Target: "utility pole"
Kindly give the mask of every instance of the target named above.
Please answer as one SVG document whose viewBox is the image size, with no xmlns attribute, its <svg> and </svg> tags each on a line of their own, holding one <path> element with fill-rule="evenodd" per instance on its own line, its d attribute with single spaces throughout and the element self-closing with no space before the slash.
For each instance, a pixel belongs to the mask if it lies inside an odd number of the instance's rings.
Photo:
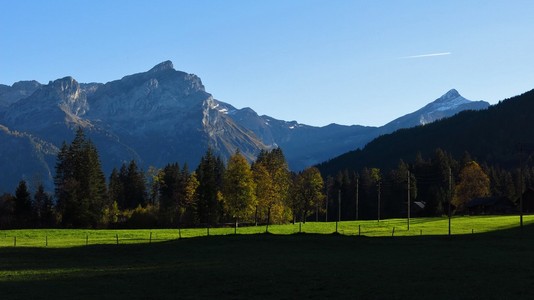
<svg viewBox="0 0 534 300">
<path fill-rule="evenodd" d="M 356 220 L 359 220 L 359 177 L 357 177 L 356 180 L 356 216 L 355 214 Z"/>
<path fill-rule="evenodd" d="M 378 181 L 378 193 L 377 202 L 378 206 L 377 211 L 377 221 L 380 222 L 380 199 L 381 193 L 380 195 L 381 191 L 381 183 L 382 182 Z"/>
<path fill-rule="evenodd" d="M 450 166 L 449 168 L 449 192 L 448 211 L 448 234 L 450 237 L 451 233 L 451 210 L 452 192 L 452 172 Z"/>
<path fill-rule="evenodd" d="M 520 154 L 519 152 L 520 168 L 520 197 L 519 201 L 520 217 L 520 228 L 523 229 L 523 193 L 524 195 L 523 187 L 524 183 L 523 174 L 523 157 L 522 159 L 523 153 L 523 147 L 521 143 L 519 145 Z"/>
<path fill-rule="evenodd" d="M 325 209 L 326 210 L 325 215 L 325 222 L 328 222 L 328 206 L 329 190 L 327 186 L 326 196 L 326 200 Z"/>
<path fill-rule="evenodd" d="M 338 222 L 341 221 L 341 195 L 341 191 L 339 188 L 338 193 Z"/>
<path fill-rule="evenodd" d="M 316 220 L 314 221 L 318 222 L 318 216 L 319 208 L 319 204 L 317 201 L 316 206 Z"/>
<path fill-rule="evenodd" d="M 410 171 L 408 171 L 408 231 L 410 231 Z"/>
</svg>

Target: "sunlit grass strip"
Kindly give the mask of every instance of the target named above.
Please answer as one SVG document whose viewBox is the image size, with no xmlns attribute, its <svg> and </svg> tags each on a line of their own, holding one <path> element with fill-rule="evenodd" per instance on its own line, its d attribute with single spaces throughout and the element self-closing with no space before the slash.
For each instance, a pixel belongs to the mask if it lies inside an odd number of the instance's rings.
<svg viewBox="0 0 534 300">
<path fill-rule="evenodd" d="M 124 244 L 147 243 L 174 240 L 182 238 L 191 238 L 212 235 L 233 235 L 236 231 L 233 227 L 218 228 L 156 229 L 93 230 L 81 229 L 42 229 L 4 230 L 0 231 L 0 247 L 73 247 L 100 244 Z M 407 230 L 407 219 L 396 219 L 356 221 L 342 221 L 337 224 L 337 230 L 339 234 L 354 236 L 381 237 L 393 236 L 448 235 L 448 218 L 412 218 L 410 224 L 410 230 Z M 451 221 L 451 231 L 453 235 L 459 235 L 490 232 L 519 226 L 519 216 L 463 216 L 461 217 L 453 217 Z M 268 226 L 268 232 L 272 234 L 285 235 L 298 233 L 329 234 L 336 232 L 336 222 L 308 222 L 304 223 L 277 225 Z M 238 227 L 237 234 L 258 234 L 265 233 L 267 228 L 264 224 L 259 226 Z M 534 223 L 534 215 L 528 215 L 523 217 L 525 225 Z"/>
</svg>

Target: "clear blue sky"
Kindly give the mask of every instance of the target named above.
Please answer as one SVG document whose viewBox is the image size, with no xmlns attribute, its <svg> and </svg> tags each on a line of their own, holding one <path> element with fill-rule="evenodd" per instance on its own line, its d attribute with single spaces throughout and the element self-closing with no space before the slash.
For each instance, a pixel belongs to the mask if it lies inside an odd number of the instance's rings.
<svg viewBox="0 0 534 300">
<path fill-rule="evenodd" d="M 146 71 L 161 61 L 172 60 L 176 69 L 198 75 L 215 98 L 230 103 L 239 108 L 249 106 L 259 113 L 286 120 L 295 120 L 309 125 L 344 124 L 381 125 L 397 117 L 417 109 L 453 88 L 470 100 L 484 100 L 493 103 L 534 88 L 534 0 L 407 1 L 277 0 L 102 1 L 18 0 L 2 1 L 0 13 L 0 83 L 10 84 L 20 80 L 35 79 L 42 83 L 69 75 L 81 82 L 107 82 L 134 73 Z"/>
</svg>

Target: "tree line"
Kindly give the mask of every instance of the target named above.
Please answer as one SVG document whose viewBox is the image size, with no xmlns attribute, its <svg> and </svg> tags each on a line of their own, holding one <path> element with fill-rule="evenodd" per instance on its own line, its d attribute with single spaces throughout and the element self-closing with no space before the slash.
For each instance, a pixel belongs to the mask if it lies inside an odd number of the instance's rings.
<svg viewBox="0 0 534 300">
<path fill-rule="evenodd" d="M 410 176 L 410 186 L 411 200 L 425 205 L 419 213 L 426 216 L 439 216 L 448 213 L 448 203 L 450 198 L 455 213 L 466 213 L 465 202 L 476 197 L 495 197 L 507 199 L 517 205 L 523 191 L 530 187 L 534 187 L 532 160 L 534 152 L 534 131 L 528 129 L 534 119 L 534 89 L 521 95 L 501 101 L 485 110 L 475 111 L 464 111 L 454 116 L 421 126 L 399 130 L 393 133 L 383 135 L 370 142 L 362 149 L 357 149 L 317 165 L 323 176 L 331 178 L 326 180 L 328 187 L 328 218 L 337 217 L 337 196 L 341 190 L 342 218 L 353 220 L 356 216 L 356 202 L 357 186 L 359 186 L 360 217 L 371 219 L 378 217 L 378 185 L 380 184 L 381 211 L 383 216 L 401 217 L 407 215 L 408 180 Z M 469 183 L 471 173 L 482 180 Z M 477 188 L 479 193 L 473 193 Z"/>
<path fill-rule="evenodd" d="M 419 152 L 410 163 L 400 160 L 395 168 L 385 169 L 367 167 L 357 170 L 348 168 L 326 177 L 326 198 L 324 219 L 333 221 L 340 220 L 368 219 L 406 217 L 408 210 L 408 199 L 410 199 L 410 212 L 414 213 L 419 216 L 441 216 L 449 214 L 449 200 L 452 214 L 464 214 L 469 213 L 467 205 L 470 201 L 476 198 L 493 197 L 503 198 L 518 206 L 519 200 L 523 192 L 529 187 L 534 186 L 534 168 L 528 166 L 526 159 L 524 165 L 513 168 L 505 168 L 483 162 L 478 162 L 467 151 L 459 160 L 446 151 L 437 148 L 432 156 L 424 158 Z"/>
<path fill-rule="evenodd" d="M 265 224 L 301 221 L 327 221 L 407 217 L 408 200 L 414 216 L 441 216 L 449 213 L 449 201 L 454 213 L 467 213 L 467 202 L 478 197 L 503 197 L 517 204 L 525 187 L 534 186 L 534 168 L 527 167 L 529 160 L 524 158 L 524 166 L 508 169 L 485 163 L 479 163 L 467 152 L 459 159 L 438 147 L 430 157 L 423 157 L 419 152 L 411 162 L 400 160 L 394 169 L 367 167 L 357 170 L 347 168 L 323 179 L 318 169 L 311 167 L 299 173 L 290 172 L 281 148 L 260 152 L 256 160 L 250 164 L 238 151 L 225 162 L 210 149 L 203 155 L 196 169 L 190 170 L 188 164 L 170 163 L 160 169 L 150 167 L 145 173 L 133 160 L 113 170 L 107 181 L 101 167 L 96 147 L 85 136 L 79 129 L 70 145 L 64 143 L 57 157 L 54 195 L 48 194 L 40 184 L 32 195 L 25 181 L 21 181 L 13 195 L 5 194 L 0 197 L 0 228 L 32 227 L 113 228 L 216 226 L 233 223 Z"/>
<path fill-rule="evenodd" d="M 133 160 L 113 170 L 107 181 L 103 172 L 96 147 L 85 135 L 82 129 L 78 129 L 72 142 L 63 144 L 57 156 L 56 171 L 54 179 L 55 190 L 53 196 L 45 191 L 43 185 L 39 184 L 34 194 L 30 192 L 26 181 L 21 180 L 14 195 L 5 194 L 0 197 L 0 228 L 29 228 L 52 227 L 81 228 L 183 227 L 190 226 L 217 226 L 230 223 L 235 224 L 244 222 L 249 224 L 282 223 L 293 221 L 305 221 L 311 214 L 324 211 L 324 182 L 317 168 L 311 167 L 299 173 L 290 173 L 282 149 L 262 150 L 254 162 L 250 163 L 238 150 L 225 162 L 209 148 L 202 157 L 196 169 L 190 170 L 187 164 L 171 163 L 160 169 L 150 167 L 145 173 Z"/>
</svg>

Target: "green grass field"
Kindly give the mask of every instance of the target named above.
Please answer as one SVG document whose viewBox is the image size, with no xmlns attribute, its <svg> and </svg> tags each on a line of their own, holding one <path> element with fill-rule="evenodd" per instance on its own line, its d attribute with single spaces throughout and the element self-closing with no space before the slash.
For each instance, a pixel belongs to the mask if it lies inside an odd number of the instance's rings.
<svg viewBox="0 0 534 300">
<path fill-rule="evenodd" d="M 69 247 L 102 244 L 116 244 L 118 239 L 120 244 L 130 244 L 168 241 L 177 239 L 208 236 L 208 228 L 194 228 L 192 229 L 143 229 L 109 230 L 61 229 L 0 230 L 0 247 L 65 247 Z M 448 218 L 412 218 L 410 224 L 410 230 L 407 229 L 407 219 L 390 219 L 379 221 L 343 221 L 338 223 L 338 232 L 343 235 L 359 235 L 371 237 L 435 235 L 448 235 Z M 451 234 L 456 235 L 490 232 L 519 226 L 519 216 L 465 216 L 463 217 L 454 217 L 451 221 Z M 336 222 L 308 222 L 299 224 L 273 225 L 269 226 L 269 233 L 280 235 L 299 233 L 331 234 L 336 231 Z M 249 227 L 238 227 L 237 233 L 241 235 L 266 233 L 266 226 L 253 226 Z M 231 235 L 236 232 L 231 226 L 224 228 L 209 228 L 209 236 Z M 528 215 L 524 217 L 524 225 L 534 223 L 534 215 Z"/>
<path fill-rule="evenodd" d="M 299 224 L 291 225 L 271 226 L 269 231 L 276 234 L 254 234 L 265 231 L 264 227 L 238 228 L 238 235 L 233 235 L 233 228 L 212 229 L 208 238 L 205 229 L 190 229 L 181 231 L 183 239 L 177 240 L 178 230 L 27 230 L 1 231 L 0 264 L 0 299 L 273 299 L 430 299 L 534 299 L 534 218 L 526 216 L 523 230 L 517 228 L 519 217 L 509 217 L 461 217 L 452 219 L 452 237 L 447 236 L 447 219 L 413 219 L 410 232 L 406 231 L 406 220 L 384 220 L 378 225 L 376 221 L 341 222 L 338 229 L 342 235 L 328 234 L 335 231 L 335 223 L 306 223 L 300 228 L 308 234 L 291 234 L 299 231 Z M 44 236 L 48 236 L 49 247 L 44 247 Z M 358 224 L 362 230 L 362 236 L 358 236 Z M 147 243 L 151 231 L 153 242 Z M 17 235 L 17 248 L 12 244 Z M 390 236 L 395 226 L 395 238 Z M 115 245 L 118 233 L 119 245 Z M 87 236 L 90 245 L 85 246 Z"/>
</svg>

